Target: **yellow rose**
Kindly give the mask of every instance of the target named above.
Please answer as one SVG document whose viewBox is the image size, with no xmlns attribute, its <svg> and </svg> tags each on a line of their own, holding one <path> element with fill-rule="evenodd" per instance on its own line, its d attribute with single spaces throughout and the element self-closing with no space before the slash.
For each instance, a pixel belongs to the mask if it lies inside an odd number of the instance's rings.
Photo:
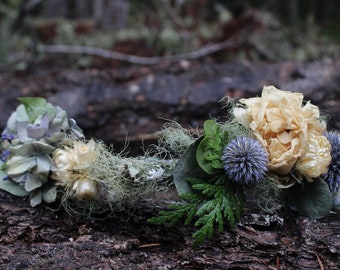
<svg viewBox="0 0 340 270">
<path fill-rule="evenodd" d="M 308 130 L 310 130 L 318 132 L 320 134 L 321 134 L 327 129 L 326 124 L 324 121 L 320 121 L 320 112 L 318 107 L 314 105 L 309 102 L 307 102 L 302 108 L 302 114 L 306 121 L 308 126 Z"/>
<path fill-rule="evenodd" d="M 280 174 L 288 174 L 299 158 L 303 156 L 308 148 L 310 131 L 320 135 L 325 130 L 326 125 L 319 121 L 319 108 L 309 103 L 303 106 L 303 95 L 300 93 L 295 93 L 287 91 L 282 91 L 272 86 L 267 86 L 263 88 L 261 97 L 245 99 L 241 99 L 240 102 L 247 106 L 244 108 L 234 108 L 234 115 L 238 122 L 249 128 L 255 137 L 263 144 L 267 151 L 269 156 L 269 162 L 268 169 L 276 172 Z"/>
<path fill-rule="evenodd" d="M 329 165 L 332 158 L 330 153 L 331 147 L 330 143 L 325 136 L 319 135 L 312 132 L 309 137 L 308 144 L 308 149 L 302 157 L 297 161 L 296 165 L 296 169 L 305 176 L 308 181 L 312 181 L 312 178 L 318 177 L 322 174 L 326 173 Z"/>
</svg>

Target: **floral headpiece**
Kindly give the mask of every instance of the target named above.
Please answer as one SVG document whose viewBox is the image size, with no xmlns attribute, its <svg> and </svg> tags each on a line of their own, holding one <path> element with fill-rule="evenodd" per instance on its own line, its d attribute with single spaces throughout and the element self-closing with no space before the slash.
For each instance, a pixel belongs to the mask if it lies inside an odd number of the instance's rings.
<svg viewBox="0 0 340 270">
<path fill-rule="evenodd" d="M 253 202 L 266 211 L 274 211 L 283 207 L 288 207 L 309 218 L 321 218 L 333 211 L 340 214 L 340 134 L 336 131 L 326 131 L 326 123 L 320 115 L 319 108 L 309 102 L 304 102 L 302 94 L 279 90 L 272 86 L 265 86 L 260 97 L 242 99 L 232 107 L 230 120 L 221 123 L 216 120 L 207 120 L 204 124 L 204 134 L 189 132 L 175 123 L 160 131 L 159 143 L 142 156 L 136 157 L 128 157 L 122 153 L 115 153 L 101 142 L 93 140 L 86 141 L 81 130 L 73 119 L 68 119 L 65 111 L 48 103 L 43 98 L 22 98 L 18 100 L 22 103 L 10 117 L 1 138 L 1 155 L 0 188 L 18 196 L 29 196 L 31 205 L 35 206 L 44 201 L 48 203 L 56 201 L 58 197 L 67 211 L 85 214 L 89 211 L 114 210 L 129 205 L 133 205 L 137 200 L 160 190 L 166 190 L 173 182 L 183 201 L 170 206 L 167 211 L 161 211 L 159 216 L 149 219 L 151 223 L 173 225 L 181 221 L 187 224 L 193 223 L 198 229 L 193 235 L 196 246 L 212 236 L 216 225 L 220 232 L 226 224 L 232 227 L 241 219 L 241 215 L 247 200 Z"/>
</svg>

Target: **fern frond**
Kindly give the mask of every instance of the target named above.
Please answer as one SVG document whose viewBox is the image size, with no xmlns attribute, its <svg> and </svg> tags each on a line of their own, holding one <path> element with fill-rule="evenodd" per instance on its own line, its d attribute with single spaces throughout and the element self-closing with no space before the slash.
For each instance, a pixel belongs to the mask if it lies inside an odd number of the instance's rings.
<svg viewBox="0 0 340 270">
<path fill-rule="evenodd" d="M 148 219 L 148 222 L 158 225 L 164 224 L 168 224 L 169 226 L 173 226 L 186 216 L 185 224 L 189 224 L 195 216 L 196 212 L 197 205 L 195 204 L 171 204 L 168 211 L 161 211 L 159 212 L 159 216 Z"/>
<path fill-rule="evenodd" d="M 204 225 L 202 227 L 195 232 L 194 232 L 192 236 L 194 240 L 193 247 L 195 248 L 202 244 L 207 238 L 212 238 L 214 230 L 214 227 L 209 216 L 210 215 L 206 215 L 202 217 L 195 223 L 195 227 L 196 226 Z"/>
<path fill-rule="evenodd" d="M 187 211 L 186 216 L 187 216 L 184 222 L 185 225 L 189 225 L 193 220 L 197 214 L 197 210 L 203 201 L 203 200 L 200 195 L 193 193 L 189 193 L 191 194 L 183 194 L 181 197 L 188 202 L 187 207 L 185 210 Z"/>
<path fill-rule="evenodd" d="M 228 223 L 230 227 L 234 227 L 236 223 L 240 218 L 243 207 L 244 197 L 242 189 L 233 183 L 226 181 L 225 175 L 218 175 L 210 179 L 188 179 L 188 181 L 191 185 L 193 193 L 187 194 L 183 194 L 182 198 L 186 200 L 187 204 L 175 204 L 170 206 L 169 211 L 161 211 L 160 216 L 152 218 L 148 221 L 155 224 L 162 224 L 167 223 L 170 225 L 174 225 L 182 219 L 185 218 L 184 223 L 186 225 L 190 224 L 196 217 L 197 219 L 194 224 L 195 227 L 198 227 L 197 231 L 193 234 L 194 242 L 193 246 L 196 247 L 204 242 L 208 238 L 212 237 L 216 227 L 219 232 L 223 231 L 225 223 Z"/>
</svg>

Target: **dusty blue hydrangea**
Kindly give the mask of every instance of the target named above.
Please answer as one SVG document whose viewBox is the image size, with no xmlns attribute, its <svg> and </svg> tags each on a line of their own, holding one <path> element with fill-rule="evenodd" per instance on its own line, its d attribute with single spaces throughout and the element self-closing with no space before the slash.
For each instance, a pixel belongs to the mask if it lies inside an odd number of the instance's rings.
<svg viewBox="0 0 340 270">
<path fill-rule="evenodd" d="M 10 154 L 10 151 L 7 149 L 11 142 L 15 137 L 13 134 L 8 134 L 6 133 L 1 135 L 0 144 L 0 161 L 5 162 Z"/>
<path fill-rule="evenodd" d="M 264 179 L 267 171 L 268 158 L 268 154 L 261 144 L 261 143 L 254 139 L 243 137 L 238 137 L 230 142 L 225 148 L 223 152 L 222 159 L 225 172 L 229 179 L 234 182 L 243 185 L 248 185 L 255 184 Z"/>
<path fill-rule="evenodd" d="M 334 131 L 329 131 L 331 132 L 326 132 L 325 135 L 329 141 L 331 145 L 331 156 L 332 158 L 327 173 L 323 175 L 323 177 L 328 184 L 333 194 L 338 193 L 340 188 L 340 134 Z"/>
<path fill-rule="evenodd" d="M 9 134 L 5 133 L 1 135 L 1 140 L 5 140 L 9 141 L 9 142 L 15 138 L 14 134 Z"/>
<path fill-rule="evenodd" d="M 5 128 L 0 137 L 0 164 L 5 163 L 0 169 L 1 176 L 9 181 L 0 181 L 0 189 L 4 190 L 12 194 L 22 196 L 29 196 L 30 200 L 31 206 L 35 206 L 44 201 L 49 203 L 55 201 L 57 189 L 53 182 L 49 177 L 50 173 L 54 168 L 54 163 L 51 157 L 54 150 L 70 143 L 74 139 L 79 139 L 84 138 L 83 133 L 74 120 L 67 117 L 66 111 L 57 106 L 53 106 L 44 99 L 40 98 L 28 98 L 19 98 L 21 103 L 11 115 L 8 120 Z"/>
<path fill-rule="evenodd" d="M 10 151 L 9 150 L 5 150 L 1 153 L 0 157 L 0 161 L 5 162 L 6 162 L 7 159 L 10 154 Z"/>
</svg>

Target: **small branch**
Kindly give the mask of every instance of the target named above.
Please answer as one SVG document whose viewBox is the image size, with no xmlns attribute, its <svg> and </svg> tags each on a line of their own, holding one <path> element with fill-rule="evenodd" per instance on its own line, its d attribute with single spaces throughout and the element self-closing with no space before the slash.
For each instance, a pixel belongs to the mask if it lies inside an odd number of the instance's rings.
<svg viewBox="0 0 340 270">
<path fill-rule="evenodd" d="M 200 58 L 224 49 L 229 48 L 233 48 L 242 43 L 233 39 L 229 39 L 224 41 L 210 45 L 204 47 L 198 50 L 192 52 L 174 55 L 170 56 L 158 57 L 145 57 L 126 54 L 112 51 L 95 47 L 84 46 L 74 45 L 38 45 L 36 49 L 40 53 L 48 53 L 71 54 L 81 54 L 100 57 L 108 59 L 112 59 L 127 62 L 134 64 L 145 65 L 153 65 L 165 62 L 177 62 L 183 60 L 191 60 Z"/>
<path fill-rule="evenodd" d="M 317 254 L 317 259 L 320 269 L 320 270 L 324 270 L 324 267 L 322 262 L 319 256 Z"/>
</svg>

